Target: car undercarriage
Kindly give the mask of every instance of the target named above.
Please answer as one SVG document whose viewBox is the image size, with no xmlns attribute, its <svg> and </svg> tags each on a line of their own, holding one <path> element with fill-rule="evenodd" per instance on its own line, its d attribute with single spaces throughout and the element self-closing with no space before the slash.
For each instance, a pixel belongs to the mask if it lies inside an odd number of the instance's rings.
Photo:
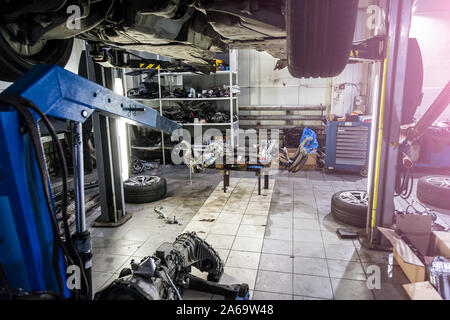
<svg viewBox="0 0 450 320">
<path fill-rule="evenodd" d="M 218 53 L 225 52 L 230 48 L 249 48 L 267 52 L 279 60 L 278 66 L 288 66 L 292 75 L 298 77 L 326 77 L 338 75 L 346 65 L 354 33 L 358 0 L 325 1 L 299 0 L 248 0 L 244 1 L 206 0 L 161 0 L 153 1 L 131 0 L 69 0 L 11 1 L 1 0 L 0 42 L 1 46 L 0 61 L 10 65 L 7 79 L 3 76 L 3 80 L 13 80 L 38 63 L 52 63 L 62 65 L 68 61 L 73 37 L 85 40 L 95 48 L 90 54 L 98 61 L 105 60 L 105 49 L 136 50 L 169 57 L 197 67 L 204 72 L 211 72 L 214 57 Z M 341 13 L 345 11 L 346 17 Z"/>
</svg>

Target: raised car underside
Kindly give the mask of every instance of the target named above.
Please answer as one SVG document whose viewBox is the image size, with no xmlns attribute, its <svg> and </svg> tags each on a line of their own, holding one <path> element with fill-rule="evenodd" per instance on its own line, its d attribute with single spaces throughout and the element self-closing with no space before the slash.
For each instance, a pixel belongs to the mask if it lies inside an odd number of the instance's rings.
<svg viewBox="0 0 450 320">
<path fill-rule="evenodd" d="M 245 1 L 223 0 L 157 0 L 153 1 L 137 0 L 94 0 L 88 1 L 43 0 L 39 1 L 3 1 L 2 20 L 7 23 L 2 25 L 2 34 L 8 33 L 10 38 L 33 46 L 43 40 L 71 38 L 75 36 L 92 42 L 126 49 L 144 51 L 174 58 L 195 66 L 208 66 L 216 53 L 225 51 L 229 48 L 253 48 L 266 51 L 280 59 L 286 59 L 286 33 L 283 0 L 249 0 Z M 81 17 L 74 20 L 79 12 Z M 70 5 L 78 6 L 79 11 Z"/>
</svg>

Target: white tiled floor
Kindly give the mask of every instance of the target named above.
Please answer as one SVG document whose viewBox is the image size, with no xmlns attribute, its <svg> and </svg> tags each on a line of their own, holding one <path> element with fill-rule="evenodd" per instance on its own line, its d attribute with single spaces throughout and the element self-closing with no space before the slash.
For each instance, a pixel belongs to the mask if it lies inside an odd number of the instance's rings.
<svg viewBox="0 0 450 320">
<path fill-rule="evenodd" d="M 365 189 L 366 180 L 352 175 L 325 174 L 319 171 L 301 172 L 296 174 L 282 173 L 271 179 L 269 190 L 263 190 L 263 195 L 257 195 L 256 178 L 245 174 L 232 176 L 227 193 L 223 192 L 219 174 L 213 171 L 195 176 L 192 185 L 186 184 L 188 173 L 184 170 L 176 170 L 166 175 L 170 185 L 168 197 L 155 203 L 143 205 L 129 205 L 128 209 L 134 213 L 133 218 L 122 227 L 114 229 L 93 229 L 94 275 L 95 290 L 115 279 L 122 268 L 128 266 L 131 259 L 151 255 L 163 241 L 172 242 L 182 231 L 194 231 L 212 245 L 222 258 L 225 266 L 221 284 L 248 283 L 254 299 L 401 299 L 406 298 L 400 285 L 408 281 L 392 260 L 392 255 L 386 252 L 371 251 L 361 247 L 358 241 L 340 240 L 336 234 L 336 229 L 345 225 L 334 220 L 330 212 L 330 199 L 334 192 L 351 189 Z M 369 290 L 366 285 L 367 267 L 375 264 L 381 267 L 382 273 L 382 290 Z M 161 204 L 168 215 L 175 214 L 183 225 L 165 225 L 156 216 L 152 208 Z M 221 299 L 208 294 L 186 291 L 184 299 Z M 193 273 L 206 279 L 206 275 L 193 268 Z"/>
<path fill-rule="evenodd" d="M 207 241 L 215 248 L 226 250 L 226 256 L 221 256 L 225 263 L 224 272 L 220 282 L 228 284 L 247 283 L 250 289 L 254 288 L 261 256 L 265 231 L 272 195 L 274 183 L 269 184 L 269 189 L 257 195 L 256 179 L 231 179 L 227 194 L 223 191 L 220 183 L 194 217 L 192 222 L 186 226 L 185 231 L 205 232 Z M 203 220 L 204 216 L 215 216 L 211 220 L 200 225 L 193 221 Z M 189 298 L 203 298 L 190 291 Z M 211 207 L 214 211 L 221 209 L 220 214 L 211 214 Z M 204 274 L 200 277 L 207 278 Z"/>
</svg>

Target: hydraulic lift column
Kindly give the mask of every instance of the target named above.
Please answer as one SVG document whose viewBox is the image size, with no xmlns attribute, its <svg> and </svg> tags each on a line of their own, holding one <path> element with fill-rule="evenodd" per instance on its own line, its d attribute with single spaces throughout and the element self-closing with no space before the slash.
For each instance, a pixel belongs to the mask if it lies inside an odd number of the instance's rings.
<svg viewBox="0 0 450 320">
<path fill-rule="evenodd" d="M 121 225 L 131 218 L 131 214 L 125 212 L 125 206 L 123 188 L 123 183 L 121 175 L 120 150 L 118 138 L 119 134 L 117 124 L 117 119 L 108 117 L 99 113 L 93 113 L 94 139 L 96 148 L 97 170 L 99 185 L 101 210 L 101 214 L 94 224 L 97 227 L 112 227 Z M 114 88 L 114 70 L 111 68 L 104 68 L 97 65 L 96 76 L 98 79 L 100 74 L 101 84 L 107 88 L 113 90 Z"/>
<path fill-rule="evenodd" d="M 375 124 L 373 130 L 375 130 L 375 151 L 372 155 L 372 163 L 369 174 L 371 178 L 372 184 L 369 188 L 370 199 L 368 219 L 370 234 L 370 243 L 374 245 L 385 244 L 377 227 L 391 227 L 394 219 L 394 205 L 395 181 L 399 152 L 398 146 L 403 105 L 408 46 L 413 4 L 414 0 L 391 0 L 386 2 L 389 6 L 388 45 L 388 55 L 385 61 L 382 87 L 381 102 L 379 108 L 374 112 Z"/>
</svg>

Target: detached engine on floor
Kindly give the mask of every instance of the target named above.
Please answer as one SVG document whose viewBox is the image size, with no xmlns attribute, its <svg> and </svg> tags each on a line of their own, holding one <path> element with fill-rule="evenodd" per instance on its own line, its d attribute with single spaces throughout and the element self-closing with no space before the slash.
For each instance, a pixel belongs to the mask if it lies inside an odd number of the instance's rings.
<svg viewBox="0 0 450 320">
<path fill-rule="evenodd" d="M 162 243 L 153 256 L 144 257 L 138 264 L 133 260 L 130 268 L 123 269 L 118 278 L 101 291 L 97 292 L 94 299 L 99 300 L 173 300 L 177 299 L 182 300 L 183 289 L 188 289 L 222 295 L 227 299 L 238 300 L 248 300 L 249 288 L 247 284 L 224 285 L 218 283 L 224 271 L 223 262 L 217 253 L 208 243 L 197 236 L 194 232 L 181 234 L 173 243 Z M 208 274 L 208 281 L 197 277 L 190 274 L 192 266 Z"/>
</svg>

